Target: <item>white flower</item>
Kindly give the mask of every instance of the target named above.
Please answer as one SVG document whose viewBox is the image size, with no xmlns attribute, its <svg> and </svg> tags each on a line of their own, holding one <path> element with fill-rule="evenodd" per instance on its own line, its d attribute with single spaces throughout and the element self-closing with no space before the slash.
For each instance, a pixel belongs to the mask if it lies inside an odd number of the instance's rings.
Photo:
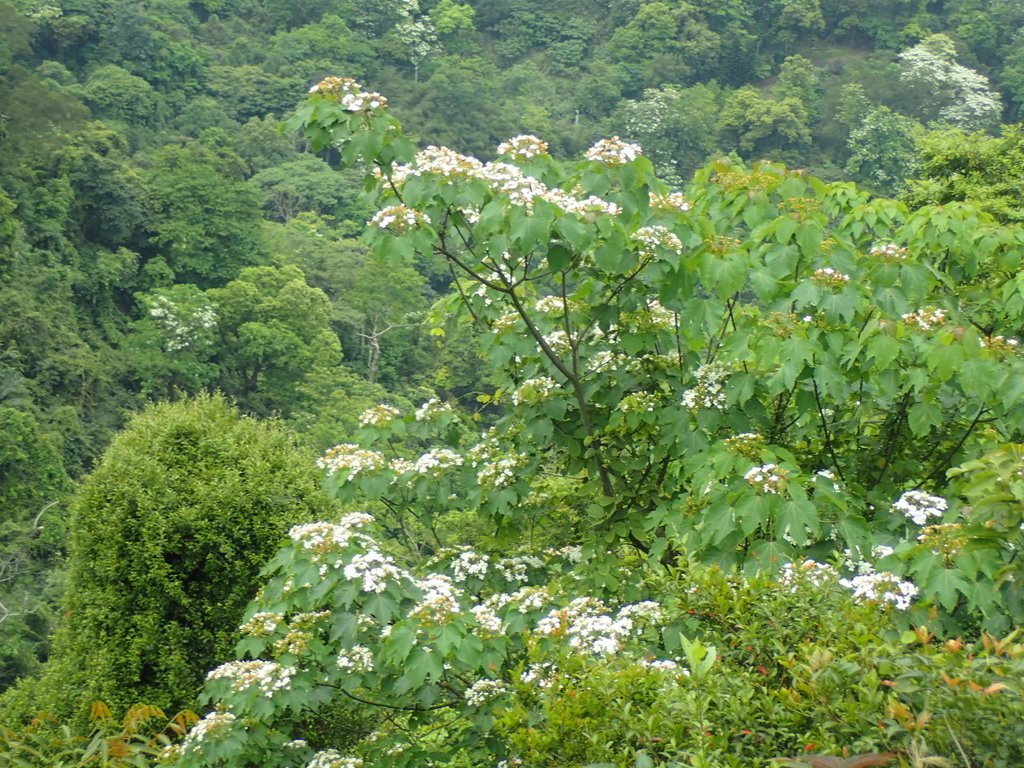
<svg viewBox="0 0 1024 768">
<path fill-rule="evenodd" d="M 508 688 L 504 682 L 496 680 L 482 679 L 476 682 L 465 691 L 465 698 L 468 704 L 472 706 L 479 706 L 507 692 Z"/>
<path fill-rule="evenodd" d="M 840 580 L 840 584 L 852 590 L 855 599 L 885 604 L 890 604 L 901 610 L 907 610 L 920 590 L 911 582 L 902 580 L 894 574 L 887 572 L 873 572 L 856 576 L 851 579 Z"/>
<path fill-rule="evenodd" d="M 690 203 L 682 192 L 673 192 L 663 195 L 652 192 L 649 197 L 651 209 L 658 212 L 667 212 L 671 213 L 688 211 L 692 207 Z"/>
<path fill-rule="evenodd" d="M 602 139 L 585 152 L 586 159 L 610 166 L 622 165 L 636 160 L 642 153 L 641 147 L 637 144 L 622 141 L 617 135 L 609 139 Z"/>
<path fill-rule="evenodd" d="M 359 418 L 359 426 L 371 426 L 381 428 L 386 427 L 395 417 L 399 416 L 400 412 L 397 408 L 384 404 L 380 404 L 364 411 Z"/>
<path fill-rule="evenodd" d="M 440 415 L 453 412 L 452 406 L 448 403 L 440 401 L 438 398 L 431 398 L 418 407 L 415 412 L 415 419 L 418 421 L 428 421 Z"/>
<path fill-rule="evenodd" d="M 842 273 L 830 267 L 816 269 L 811 275 L 811 279 L 821 285 L 831 288 L 839 288 L 850 282 L 850 276 Z"/>
<path fill-rule="evenodd" d="M 430 219 L 426 214 L 403 205 L 399 204 L 378 211 L 368 222 L 368 226 L 390 231 L 399 234 L 407 232 L 430 223 Z"/>
<path fill-rule="evenodd" d="M 183 752 L 197 749 L 203 741 L 224 735 L 223 731 L 229 729 L 236 720 L 234 713 L 213 711 L 207 714 L 204 718 L 194 725 L 181 745 Z"/>
<path fill-rule="evenodd" d="M 818 587 L 835 582 L 838 578 L 838 573 L 831 565 L 820 563 L 810 559 L 806 559 L 799 564 L 787 563 L 781 568 L 780 583 L 784 586 L 795 587 L 801 583 L 808 583 L 814 586 Z"/>
<path fill-rule="evenodd" d="M 464 460 L 461 455 L 447 448 L 436 448 L 428 451 L 415 460 L 413 467 L 413 471 L 419 474 L 431 477 L 440 477 L 449 470 L 462 466 Z"/>
<path fill-rule="evenodd" d="M 328 749 L 317 753 L 305 768 L 362 768 L 364 762 L 360 759 L 355 757 L 342 757 L 339 752 L 333 749 Z"/>
<path fill-rule="evenodd" d="M 932 495 L 919 491 L 907 491 L 891 507 L 902 514 L 917 525 L 921 526 L 925 525 L 930 517 L 940 518 L 947 509 L 948 505 L 944 498 Z"/>
<path fill-rule="evenodd" d="M 681 667 L 676 661 L 664 659 L 652 660 L 641 659 L 642 665 L 652 670 L 664 672 L 674 672 L 685 676 L 689 676 L 689 671 Z"/>
<path fill-rule="evenodd" d="M 317 461 L 317 465 L 326 471 L 328 475 L 333 475 L 343 470 L 347 472 L 346 479 L 351 480 L 361 474 L 377 471 L 388 467 L 388 461 L 384 455 L 375 451 L 364 449 L 355 444 L 348 443 L 335 446 L 324 453 L 322 457 Z"/>
<path fill-rule="evenodd" d="M 489 559 L 488 555 L 481 555 L 471 551 L 461 553 L 452 563 L 452 568 L 455 580 L 459 582 L 463 582 L 472 577 L 483 578 L 488 571 Z"/>
<path fill-rule="evenodd" d="M 407 574 L 396 566 L 392 558 L 375 551 L 356 555 L 344 569 L 344 575 L 347 579 L 362 582 L 362 587 L 365 592 L 381 593 L 387 588 L 389 580 L 395 580 L 403 577 L 407 578 Z"/>
<path fill-rule="evenodd" d="M 928 331 L 945 322 L 945 314 L 944 310 L 931 307 L 924 307 L 912 313 L 906 313 L 901 316 L 902 320 L 909 325 L 915 326 L 921 330 Z"/>
<path fill-rule="evenodd" d="M 788 471 L 779 467 L 772 462 L 761 466 L 753 467 L 745 473 L 744 479 L 761 494 L 779 494 L 780 490 L 785 487 Z"/>
<path fill-rule="evenodd" d="M 256 613 L 239 627 L 239 631 L 244 634 L 257 637 L 265 637 L 274 633 L 279 625 L 284 619 L 283 614 L 274 612 L 261 611 Z"/>
<path fill-rule="evenodd" d="M 230 661 L 207 673 L 207 680 L 226 679 L 231 680 L 231 690 L 241 691 L 254 686 L 266 697 L 271 697 L 278 691 L 286 689 L 290 686 L 291 680 L 296 671 L 294 667 L 283 667 L 277 662 L 256 660 L 252 661 Z"/>
<path fill-rule="evenodd" d="M 696 372 L 696 385 L 692 388 L 685 391 L 682 396 L 682 404 L 692 410 L 697 408 L 722 409 L 725 405 L 725 396 L 722 383 L 730 371 L 724 365 L 717 363 L 709 363 L 699 367 Z"/>
<path fill-rule="evenodd" d="M 664 226 L 657 225 L 639 228 L 633 235 L 633 239 L 638 245 L 638 249 L 641 255 L 648 257 L 655 256 L 659 247 L 678 254 L 682 254 L 683 246 L 681 240 L 673 233 Z"/>
<path fill-rule="evenodd" d="M 349 673 L 358 674 L 372 671 L 374 668 L 374 659 L 373 652 L 367 647 L 360 645 L 355 645 L 350 649 L 342 651 L 337 657 L 336 662 L 338 667 L 343 671 Z"/>
<path fill-rule="evenodd" d="M 548 152 L 548 144 L 542 140 L 532 135 L 520 135 L 500 144 L 497 149 L 499 155 L 509 156 L 518 161 L 527 161 Z"/>
<path fill-rule="evenodd" d="M 422 590 L 423 596 L 421 600 L 409 613 L 409 618 L 417 618 L 434 623 L 445 623 L 461 611 L 459 600 L 463 592 L 454 585 L 448 576 L 441 574 L 430 574 L 417 582 L 417 586 Z"/>
<path fill-rule="evenodd" d="M 481 604 L 471 608 L 471 612 L 482 630 L 491 635 L 499 635 L 503 630 L 503 623 L 501 619 L 494 611 L 491 607 L 485 604 Z"/>
<path fill-rule="evenodd" d="M 512 396 L 513 405 L 530 404 L 538 404 L 560 389 L 552 377 L 542 376 L 528 379 L 513 391 Z"/>
</svg>

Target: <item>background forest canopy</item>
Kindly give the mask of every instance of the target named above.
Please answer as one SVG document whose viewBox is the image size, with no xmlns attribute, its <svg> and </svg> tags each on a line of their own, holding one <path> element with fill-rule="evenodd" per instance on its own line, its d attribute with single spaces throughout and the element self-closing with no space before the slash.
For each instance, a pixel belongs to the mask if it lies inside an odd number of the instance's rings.
<svg viewBox="0 0 1024 768">
<path fill-rule="evenodd" d="M 685 556 L 747 570 L 837 548 L 893 547 L 883 563 L 922 588 L 920 616 L 950 632 L 1004 631 L 1019 623 L 1019 450 L 1020 227 L 1024 218 L 1024 4 L 1013 0 L 729 0 L 722 2 L 484 0 L 282 1 L 0 0 L 0 686 L 18 709 L 16 679 L 30 680 L 56 658 L 40 688 L 72 718 L 83 710 L 52 683 L 77 657 L 70 624 L 55 636 L 61 606 L 94 616 L 86 572 L 68 564 L 68 538 L 87 551 L 80 527 L 110 467 L 139 434 L 165 435 L 169 457 L 199 422 L 238 419 L 213 390 L 271 431 L 238 439 L 278 445 L 284 428 L 301 444 L 285 483 L 266 492 L 268 523 L 231 577 L 247 585 L 289 524 L 324 515 L 298 459 L 345 444 L 322 459 L 341 505 L 383 504 L 374 534 L 416 562 L 452 545 L 623 548 L 653 563 Z M 432 160 L 412 150 L 432 144 L 523 166 L 553 194 L 531 206 L 528 224 L 476 169 L 434 189 Z M 124 710 L 136 694 L 163 706 L 187 701 L 205 671 L 175 657 L 138 691 L 111 671 L 88 690 Z M 946 529 L 941 542 L 909 539 L 906 517 L 973 516 L 969 556 L 952 562 L 961 535 Z M 336 111 L 339 93 L 315 84 L 336 73 L 354 77 L 389 104 Z M 225 660 L 235 623 L 180 644 L 206 663 Z M 420 689 L 386 689 L 398 696 L 446 697 L 431 663 L 422 660 Z M 366 164 L 415 170 L 383 192 L 362 173 Z M 112 446 L 115 435 L 148 404 L 182 400 L 182 411 L 149 410 Z M 379 613 L 413 610 L 422 596 L 412 586 Z M 468 455 L 499 456 L 508 461 L 484 479 Z M 231 449 L 201 439 L 202 452 L 221 470 Z M 613 590 L 622 574 L 594 567 L 589 583 Z M 352 467 L 387 455 L 390 469 L 359 477 Z M 541 145 L 495 147 L 517 133 L 544 137 Z M 528 256 L 541 238 L 550 245 L 538 277 Z M 924 494 L 896 516 L 889 507 L 907 490 Z M 378 210 L 408 204 L 404 229 Z M 400 479 L 410 492 L 398 504 L 383 489 Z M 481 651 L 467 667 L 513 663 Z M 580 189 L 594 196 L 595 210 L 563 197 Z M 949 507 L 932 506 L 926 491 L 950 492 Z M 694 671 L 709 657 L 698 647 L 686 651 Z M 543 568 L 572 573 L 557 557 Z M 490 271 L 466 269 L 468 253 Z M 252 592 L 232 593 L 239 611 Z M 730 429 L 747 443 L 722 442 Z M 127 499 L 135 486 L 110 486 Z"/>
</svg>

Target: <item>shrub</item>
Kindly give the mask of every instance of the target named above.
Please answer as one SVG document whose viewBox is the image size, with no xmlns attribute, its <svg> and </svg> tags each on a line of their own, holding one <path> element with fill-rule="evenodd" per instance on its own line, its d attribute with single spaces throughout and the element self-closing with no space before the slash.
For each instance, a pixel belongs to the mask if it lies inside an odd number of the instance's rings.
<svg viewBox="0 0 1024 768">
<path fill-rule="evenodd" d="M 320 493 L 313 460 L 295 447 L 284 428 L 244 418 L 221 396 L 206 396 L 193 400 L 153 406 L 137 416 L 108 449 L 96 470 L 86 479 L 74 502 L 70 536 L 70 556 L 64 622 L 54 637 L 54 657 L 45 669 L 38 691 L 38 705 L 59 717 L 73 715 L 81 725 L 90 701 L 106 700 L 116 713 L 141 700 L 173 712 L 191 703 L 207 668 L 230 655 L 236 627 L 257 580 L 258 571 L 291 524 L 324 515 L 330 502 Z"/>
</svg>

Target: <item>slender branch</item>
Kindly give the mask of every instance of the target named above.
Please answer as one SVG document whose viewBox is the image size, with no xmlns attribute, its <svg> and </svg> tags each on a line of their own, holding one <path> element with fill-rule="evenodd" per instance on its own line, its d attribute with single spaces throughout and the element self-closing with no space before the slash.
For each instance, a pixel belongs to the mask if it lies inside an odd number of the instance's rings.
<svg viewBox="0 0 1024 768">
<path fill-rule="evenodd" d="M 914 488 L 919 488 L 925 484 L 935 479 L 943 469 L 964 444 L 970 435 L 980 422 L 982 416 L 990 410 L 988 407 L 982 406 L 977 414 L 964 432 L 960 439 L 956 444 L 935 467 L 924 480 Z"/>
<path fill-rule="evenodd" d="M 888 439 L 883 464 L 874 480 L 873 485 L 879 485 L 890 465 L 898 440 L 899 434 L 908 409 L 909 402 L 911 398 L 911 392 L 908 390 L 901 399 L 899 408 L 894 415 L 894 420 L 893 430 Z"/>
<path fill-rule="evenodd" d="M 359 697 L 345 690 L 339 686 L 326 683 L 320 683 L 325 686 L 335 688 L 348 698 L 363 704 L 396 711 L 424 712 L 450 708 L 455 705 L 455 702 L 448 702 L 428 707 L 424 707 L 396 705 L 373 701 Z"/>
<path fill-rule="evenodd" d="M 812 376 L 812 382 L 815 399 L 818 412 L 824 434 L 826 447 L 832 459 L 833 466 L 838 474 L 840 480 L 845 483 L 845 478 L 841 467 L 838 461 L 830 431 L 821 401 L 819 389 L 816 381 Z"/>
</svg>

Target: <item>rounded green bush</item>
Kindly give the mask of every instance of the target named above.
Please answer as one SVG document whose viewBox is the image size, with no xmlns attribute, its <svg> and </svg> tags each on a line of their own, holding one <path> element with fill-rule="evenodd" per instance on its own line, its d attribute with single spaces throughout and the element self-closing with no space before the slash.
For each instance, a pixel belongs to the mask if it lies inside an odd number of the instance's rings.
<svg viewBox="0 0 1024 768">
<path fill-rule="evenodd" d="M 117 713 L 142 700 L 170 712 L 191 705 L 207 669 L 230 657 L 243 609 L 256 590 L 259 571 L 291 525 L 328 515 L 329 500 L 321 492 L 313 458 L 297 448 L 283 426 L 242 417 L 222 396 L 205 396 L 192 400 L 153 406 L 136 417 L 109 447 L 97 469 L 85 480 L 74 502 L 71 522 L 69 571 L 63 621 L 54 640 L 54 656 L 44 671 L 38 690 L 38 706 L 60 717 L 84 718 L 92 701 L 102 699 Z"/>
</svg>

